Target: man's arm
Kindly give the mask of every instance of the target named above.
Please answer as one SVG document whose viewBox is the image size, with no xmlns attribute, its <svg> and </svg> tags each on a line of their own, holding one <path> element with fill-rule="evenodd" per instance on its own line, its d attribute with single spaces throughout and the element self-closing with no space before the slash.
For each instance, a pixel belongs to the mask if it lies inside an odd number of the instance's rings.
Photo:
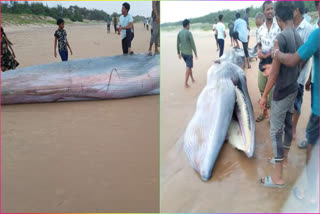
<svg viewBox="0 0 320 214">
<path fill-rule="evenodd" d="M 280 62 L 278 60 L 274 59 L 272 63 L 272 67 L 270 73 L 263 95 L 260 101 L 260 105 L 261 109 L 266 109 L 267 97 L 273 86 L 274 86 L 279 74 L 280 70 Z"/>
<path fill-rule="evenodd" d="M 152 6 L 153 7 L 153 11 L 155 14 L 157 23 L 159 24 L 160 22 L 159 16 L 156 5 L 157 2 L 155 1 L 153 1 Z"/>
<path fill-rule="evenodd" d="M 127 29 L 132 29 L 133 27 L 133 22 L 130 22 L 128 26 L 121 27 L 118 29 L 122 30 Z"/>
<path fill-rule="evenodd" d="M 180 40 L 179 35 L 178 33 L 177 40 L 177 53 L 180 59 L 181 59 L 180 48 Z"/>
</svg>

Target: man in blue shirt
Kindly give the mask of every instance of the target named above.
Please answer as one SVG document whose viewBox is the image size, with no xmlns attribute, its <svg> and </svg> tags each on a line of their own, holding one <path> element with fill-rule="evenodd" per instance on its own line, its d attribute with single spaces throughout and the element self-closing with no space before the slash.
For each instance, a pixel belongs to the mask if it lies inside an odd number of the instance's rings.
<svg viewBox="0 0 320 214">
<path fill-rule="evenodd" d="M 131 43 L 134 37 L 133 28 L 133 18 L 130 13 L 129 15 L 128 13 L 130 9 L 130 7 L 129 3 L 125 2 L 122 6 L 122 14 L 120 17 L 120 27 L 118 30 L 118 32 L 119 36 L 121 31 L 122 44 L 123 54 L 131 54 L 135 53 L 131 50 Z"/>
<path fill-rule="evenodd" d="M 319 141 L 319 27 L 310 34 L 310 35 L 307 41 L 300 47 L 296 53 L 292 54 L 285 54 L 279 51 L 278 41 L 276 41 L 273 53 L 274 58 L 279 60 L 282 63 L 288 66 L 294 67 L 300 63 L 306 62 L 309 58 L 313 56 L 313 68 L 305 87 L 306 90 L 309 91 L 311 85 L 311 104 L 312 112 L 307 126 L 306 133 L 306 137 L 308 142 L 307 151 L 307 171 L 309 198 L 309 203 L 316 203 L 315 196 L 312 190 L 316 187 L 317 178 L 314 176 L 312 176 L 315 170 L 318 170 L 318 167 L 314 168 L 308 167 L 311 157 L 312 150 Z M 296 190 L 295 193 L 300 200 L 307 198 L 303 190 Z M 316 4 L 319 5 L 319 2 L 316 1 Z"/>
<path fill-rule="evenodd" d="M 248 51 L 248 27 L 246 21 L 240 18 L 240 13 L 236 13 L 236 20 L 234 24 L 234 36 L 233 36 L 238 48 L 240 48 L 238 41 L 239 40 L 242 42 L 244 51 L 246 58 L 247 64 L 249 69 L 251 68 Z"/>
</svg>

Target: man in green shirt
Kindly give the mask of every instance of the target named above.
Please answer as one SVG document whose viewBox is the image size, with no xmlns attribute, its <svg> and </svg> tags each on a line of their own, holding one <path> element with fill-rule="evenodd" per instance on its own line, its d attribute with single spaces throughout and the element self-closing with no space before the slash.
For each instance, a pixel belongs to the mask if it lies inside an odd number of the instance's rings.
<svg viewBox="0 0 320 214">
<path fill-rule="evenodd" d="M 197 53 L 195 45 L 192 34 L 189 30 L 190 28 L 190 21 L 186 19 L 185 19 L 182 24 L 183 24 L 183 28 L 179 33 L 177 37 L 177 50 L 179 59 L 183 58 L 186 64 L 186 68 L 185 85 L 186 88 L 189 88 L 188 81 L 190 75 L 191 78 L 193 83 L 194 81 L 195 83 L 192 72 L 193 64 L 193 55 L 192 51 L 194 52 L 196 60 L 197 58 Z"/>
</svg>

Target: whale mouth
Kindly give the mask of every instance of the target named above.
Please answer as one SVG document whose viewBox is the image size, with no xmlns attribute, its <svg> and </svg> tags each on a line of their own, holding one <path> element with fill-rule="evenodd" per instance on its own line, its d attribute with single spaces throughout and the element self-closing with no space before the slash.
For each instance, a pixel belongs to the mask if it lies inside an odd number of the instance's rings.
<svg viewBox="0 0 320 214">
<path fill-rule="evenodd" d="M 227 134 L 227 138 L 229 143 L 235 148 L 239 150 L 244 151 L 247 156 L 251 156 L 251 152 L 253 143 L 252 136 L 253 134 L 251 128 L 251 123 L 249 115 L 248 106 L 246 105 L 250 105 L 245 102 L 244 94 L 239 88 L 235 86 L 236 98 L 236 100 L 233 115 Z"/>
</svg>

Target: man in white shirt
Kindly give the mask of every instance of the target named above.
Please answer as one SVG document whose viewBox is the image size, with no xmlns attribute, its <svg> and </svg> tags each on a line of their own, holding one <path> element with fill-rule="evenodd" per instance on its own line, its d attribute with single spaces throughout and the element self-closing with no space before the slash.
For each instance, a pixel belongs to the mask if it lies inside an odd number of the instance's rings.
<svg viewBox="0 0 320 214">
<path fill-rule="evenodd" d="M 226 37 L 225 26 L 223 22 L 223 16 L 221 13 L 219 16 L 219 21 L 216 26 L 217 37 L 220 51 L 219 56 L 220 58 L 223 54 L 224 50 L 224 40 Z"/>
<path fill-rule="evenodd" d="M 131 43 L 134 37 L 133 28 L 133 18 L 130 13 L 129 15 L 128 13 L 130 9 L 130 7 L 129 3 L 125 2 L 122 6 L 122 14 L 120 17 L 120 27 L 118 30 L 118 32 L 119 36 L 121 31 L 121 34 L 123 54 L 131 54 L 135 53 L 131 50 Z"/>
<path fill-rule="evenodd" d="M 299 76 L 297 81 L 299 85 L 297 97 L 294 104 L 293 125 L 293 139 L 295 139 L 296 135 L 296 129 L 299 117 L 301 112 L 301 108 L 303 99 L 304 90 L 304 86 L 307 81 L 309 74 L 309 61 L 311 60 L 308 60 L 305 65 L 302 69 Z M 295 7 L 293 20 L 294 22 L 294 27 L 295 27 L 303 42 L 304 44 L 313 30 L 313 29 L 312 25 L 303 17 L 303 13 L 305 8 L 304 3 L 303 1 L 295 1 L 294 4 Z M 303 145 L 297 145 L 302 148 L 304 148 Z"/>
<path fill-rule="evenodd" d="M 212 27 L 212 29 L 214 33 L 215 39 L 216 41 L 217 51 L 219 51 L 219 48 L 217 34 L 216 28 L 217 22 L 217 18 L 216 20 L 215 18 L 214 23 Z"/>
</svg>

